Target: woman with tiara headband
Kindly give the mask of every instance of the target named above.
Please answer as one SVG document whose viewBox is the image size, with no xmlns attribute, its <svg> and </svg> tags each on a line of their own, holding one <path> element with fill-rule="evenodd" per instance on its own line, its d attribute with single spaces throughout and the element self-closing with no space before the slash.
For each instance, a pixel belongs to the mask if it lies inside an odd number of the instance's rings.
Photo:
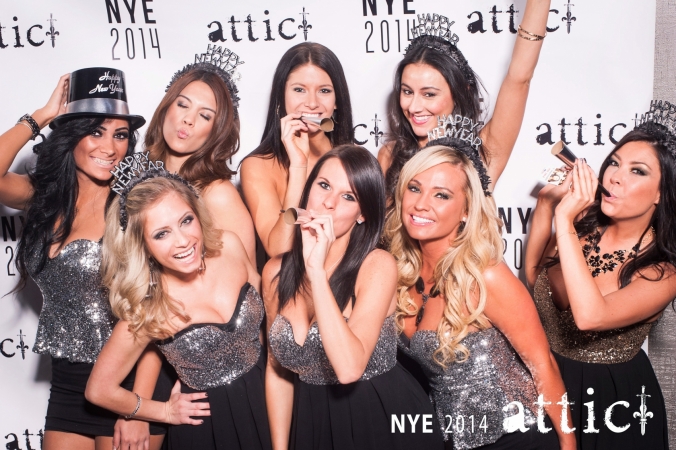
<svg viewBox="0 0 676 450">
<path fill-rule="evenodd" d="M 378 158 L 385 173 L 388 198 L 392 199 L 400 171 L 404 164 L 428 142 L 428 133 L 438 127 L 438 117 L 459 115 L 471 120 L 472 133 L 479 135 L 483 143 L 480 152 L 490 177 L 492 191 L 506 166 L 518 136 L 523 119 L 530 85 L 546 32 L 546 25 L 550 7 L 550 0 L 527 0 L 522 21 L 519 26 L 510 64 L 497 97 L 492 118 L 482 127 L 483 114 L 488 110 L 487 105 L 482 106 L 481 82 L 457 46 L 458 37 L 448 29 L 452 23 L 446 17 L 435 15 L 418 15 L 419 25 L 413 32 L 417 36 L 410 44 L 403 59 L 397 67 L 388 113 L 390 133 L 388 142 L 379 152 Z M 441 30 L 437 35 L 424 34 L 430 26 Z"/>
<path fill-rule="evenodd" d="M 386 222 L 386 230 L 398 268 L 398 283 L 396 321 L 401 333 L 399 342 L 401 350 L 421 365 L 429 381 L 430 392 L 448 449 L 575 449 L 575 436 L 566 429 L 571 417 L 560 405 L 565 397 L 565 388 L 528 291 L 502 260 L 503 248 L 495 206 L 489 199 L 489 179 L 476 147 L 458 139 L 444 138 L 433 141 L 403 166 L 395 194 L 393 211 Z"/>
<path fill-rule="evenodd" d="M 335 148 L 319 159 L 310 173 L 298 204 L 310 212 L 310 221 L 295 227 L 291 251 L 270 260 L 263 271 L 263 287 L 267 315 L 269 351 L 266 378 L 266 396 L 274 449 L 316 450 L 371 449 L 441 449 L 442 445 L 439 430 L 434 426 L 432 405 L 416 381 L 396 360 L 397 333 L 393 314 L 395 307 L 396 268 L 392 256 L 376 247 L 382 230 L 385 205 L 384 178 L 375 157 L 362 147 L 343 145 Z"/>
<path fill-rule="evenodd" d="M 351 106 L 348 88 L 342 66 L 334 53 L 321 44 L 305 42 L 290 48 L 282 57 L 274 73 L 266 122 L 261 143 L 241 164 L 241 177 L 243 194 L 265 252 L 272 257 L 290 250 L 294 232 L 294 227 L 285 223 L 280 212 L 291 207 L 297 207 L 308 175 L 320 157 L 336 146 L 353 143 L 354 136 Z M 335 127 L 332 132 L 324 132 L 316 122 L 332 118 Z"/>
<path fill-rule="evenodd" d="M 676 295 L 676 222 L 676 106 L 666 102 L 653 102 L 651 109 L 638 126 L 623 137 L 603 162 L 597 178 L 585 161 L 579 159 L 561 186 L 547 186 L 539 193 L 526 253 L 526 274 L 529 284 L 534 286 L 535 303 L 564 379 L 572 406 L 573 422 L 582 449 L 668 449 L 667 425 L 664 399 L 652 367 L 641 346 L 655 322 Z M 611 195 L 606 197 L 597 188 L 600 183 Z M 607 412 L 595 416 L 593 410 Z M 552 234 L 552 221 L 557 232 Z"/>
<path fill-rule="evenodd" d="M 167 441 L 170 449 L 198 449 L 271 450 L 264 394 L 265 357 L 261 343 L 261 325 L 264 315 L 264 304 L 257 291 L 260 279 L 237 234 L 217 229 L 203 203 L 189 184 L 179 176 L 137 160 L 141 174 L 123 173 L 119 184 L 120 198 L 113 202 L 107 213 L 103 250 L 102 270 L 104 283 L 109 289 L 113 311 L 120 319 L 97 361 L 87 386 L 86 395 L 93 403 L 127 416 L 170 423 Z M 180 376 L 167 402 L 154 401 L 120 385 L 146 346 L 154 341 Z"/>
<path fill-rule="evenodd" d="M 235 173 L 227 164 L 239 148 L 239 134 L 240 126 L 238 112 L 239 101 L 238 92 L 232 76 L 235 66 L 223 64 L 212 54 L 212 62 L 200 62 L 187 65 L 173 76 L 167 88 L 166 93 L 156 110 L 149 124 L 145 137 L 145 149 L 150 152 L 150 159 L 163 161 L 167 170 L 179 174 L 197 188 L 217 227 L 234 233 L 239 236 L 252 262 L 255 262 L 255 236 L 251 217 L 237 190 L 230 180 Z"/>
<path fill-rule="evenodd" d="M 104 230 L 104 209 L 111 198 L 110 179 L 112 166 L 133 153 L 136 140 L 136 130 L 146 122 L 143 118 L 128 112 L 124 74 L 119 70 L 107 68 L 88 68 L 62 76 L 48 103 L 32 115 L 24 115 L 15 126 L 0 137 L 0 204 L 25 211 L 26 221 L 17 247 L 16 262 L 20 277 L 19 290 L 31 277 L 42 291 L 43 303 L 33 352 L 51 355 L 51 390 L 46 417 L 43 450 L 63 449 L 90 450 L 121 445 L 159 449 L 166 429 L 144 422 L 126 420 L 85 400 L 84 390 L 93 366 L 115 323 L 99 273 L 101 240 Z M 34 169 L 27 175 L 13 174 L 9 169 L 19 150 L 48 123 L 53 130 L 49 136 L 33 148 L 38 157 Z M 140 373 L 158 373 L 153 361 L 144 356 L 136 383 L 132 372 L 122 383 L 146 396 L 152 396 L 156 377 L 144 376 Z M 94 89 L 103 79 L 115 88 L 112 93 Z"/>
</svg>

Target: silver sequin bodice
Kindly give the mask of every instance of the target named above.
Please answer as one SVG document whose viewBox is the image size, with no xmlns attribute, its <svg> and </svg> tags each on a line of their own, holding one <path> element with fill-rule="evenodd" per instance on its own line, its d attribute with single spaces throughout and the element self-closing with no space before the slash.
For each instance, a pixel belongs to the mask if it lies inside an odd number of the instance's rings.
<svg viewBox="0 0 676 450">
<path fill-rule="evenodd" d="M 270 346 L 276 358 L 282 366 L 298 374 L 301 381 L 315 385 L 322 385 L 339 384 L 338 379 L 328 359 L 324 350 L 317 322 L 313 323 L 310 327 L 305 341 L 302 346 L 295 341 L 292 326 L 285 317 L 280 314 L 274 320 L 269 333 Z M 375 348 L 359 381 L 367 380 L 387 372 L 396 365 L 397 336 L 398 332 L 394 320 L 394 316 L 390 316 L 385 319 Z"/>
<path fill-rule="evenodd" d="M 537 393 L 532 377 L 508 341 L 495 327 L 471 333 L 462 340 L 462 344 L 470 351 L 467 361 L 451 363 L 445 369 L 434 361 L 433 355 L 439 344 L 436 331 L 420 330 L 413 334 L 408 347 L 400 340 L 400 348 L 414 359 L 419 362 L 429 380 L 432 398 L 441 428 L 450 432 L 443 435 L 445 439 L 450 437 L 453 441 L 453 448 L 457 450 L 474 448 L 493 443 L 505 433 L 503 426 L 504 419 L 515 415 L 518 411 L 515 407 L 503 410 L 511 402 L 518 401 L 524 406 L 524 422 L 527 427 L 532 427 L 536 422 L 536 418 L 531 409 L 537 398 Z M 456 428 L 457 418 L 463 416 L 464 428 Z M 469 416 L 473 416 L 474 430 L 470 429 L 472 421 Z M 478 428 L 483 423 L 485 428 Z"/>
<path fill-rule="evenodd" d="M 235 309 L 229 323 L 205 323 L 193 324 L 180 331 L 170 338 L 157 342 L 158 347 L 176 371 L 182 382 L 195 390 L 204 390 L 219 387 L 231 382 L 248 372 L 257 362 L 261 351 L 260 328 L 264 315 L 263 301 L 254 287 L 247 283 L 241 289 Z"/>
<path fill-rule="evenodd" d="M 115 320 L 110 308 L 107 292 L 102 285 L 99 271 L 101 256 L 101 243 L 83 239 L 79 239 L 68 243 L 54 259 L 48 259 L 42 271 L 34 273 L 35 261 L 29 261 L 29 268 L 33 274 L 32 277 L 42 292 L 43 304 L 39 319 L 37 335 L 33 351 L 42 354 L 49 354 L 56 358 L 66 358 L 71 362 L 95 363 L 100 351 L 110 336 Z"/>
</svg>

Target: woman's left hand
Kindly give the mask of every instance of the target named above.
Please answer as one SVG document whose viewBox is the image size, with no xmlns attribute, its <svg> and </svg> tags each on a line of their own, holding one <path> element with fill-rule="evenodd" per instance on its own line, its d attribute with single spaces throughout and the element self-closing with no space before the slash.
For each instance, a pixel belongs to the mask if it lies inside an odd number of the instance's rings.
<svg viewBox="0 0 676 450">
<path fill-rule="evenodd" d="M 330 245 L 335 241 L 335 236 L 333 228 L 332 216 L 328 215 L 316 215 L 310 210 L 312 218 L 310 222 L 300 225 L 301 229 L 303 248 L 303 254 L 306 270 L 309 272 L 319 270 L 324 270 L 324 266 Z"/>
<path fill-rule="evenodd" d="M 564 183 L 568 185 L 569 189 L 566 195 L 564 195 L 555 210 L 555 219 L 556 223 L 572 223 L 579 214 L 591 206 L 595 200 L 596 191 L 598 187 L 598 179 L 593 171 L 585 161 L 578 159 L 573 169 L 569 174 Z"/>
<path fill-rule="evenodd" d="M 149 423 L 145 421 L 131 419 L 127 420 L 121 417 L 116 422 L 114 427 L 113 446 L 113 450 L 149 450 Z"/>
</svg>

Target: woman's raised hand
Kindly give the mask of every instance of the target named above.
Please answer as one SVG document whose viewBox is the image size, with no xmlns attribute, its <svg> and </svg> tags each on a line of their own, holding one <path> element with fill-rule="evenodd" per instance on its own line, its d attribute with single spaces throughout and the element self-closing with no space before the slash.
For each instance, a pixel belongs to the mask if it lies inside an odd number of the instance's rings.
<svg viewBox="0 0 676 450">
<path fill-rule="evenodd" d="M 281 119 L 281 139 L 284 145 L 290 160 L 290 166 L 299 167 L 307 166 L 310 148 L 309 146 L 308 125 L 301 120 L 299 114 L 289 114 Z"/>
<path fill-rule="evenodd" d="M 555 216 L 557 220 L 566 220 L 568 223 L 574 221 L 578 215 L 589 207 L 594 203 L 596 192 L 598 185 L 598 179 L 594 172 L 584 160 L 578 159 L 568 176 L 563 184 L 568 190 L 559 203 L 555 210 Z"/>
<path fill-rule="evenodd" d="M 66 112 L 66 105 L 69 89 L 70 74 L 66 74 L 60 77 L 56 87 L 46 105 L 34 113 L 34 118 L 42 128 L 43 127 L 52 121 L 57 116 Z"/>
<path fill-rule="evenodd" d="M 207 402 L 202 402 L 196 401 L 207 398 L 207 393 L 203 392 L 188 394 L 181 393 L 180 385 L 180 381 L 177 381 L 172 389 L 170 398 L 165 404 L 165 418 L 164 422 L 174 425 L 184 424 L 199 425 L 204 422 L 199 419 L 193 419 L 192 416 L 210 416 L 210 404 Z"/>
<path fill-rule="evenodd" d="M 312 221 L 300 225 L 301 229 L 303 248 L 303 255 L 306 269 L 308 272 L 319 270 L 324 270 L 324 266 L 329 249 L 331 245 L 335 240 L 335 236 L 333 228 L 332 215 L 315 215 L 311 210 Z"/>
</svg>

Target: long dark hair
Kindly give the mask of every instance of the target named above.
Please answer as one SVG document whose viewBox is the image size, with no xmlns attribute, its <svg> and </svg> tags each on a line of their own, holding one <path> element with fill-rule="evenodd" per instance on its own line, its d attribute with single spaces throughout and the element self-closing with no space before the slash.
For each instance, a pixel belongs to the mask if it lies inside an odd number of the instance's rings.
<svg viewBox="0 0 676 450">
<path fill-rule="evenodd" d="M 386 186 L 388 197 L 393 198 L 400 172 L 405 163 L 420 150 L 418 139 L 402 110 L 399 99 L 402 86 L 402 77 L 404 69 L 411 64 L 423 64 L 428 65 L 440 72 L 450 87 L 454 104 L 453 114 L 459 114 L 476 122 L 482 120 L 481 91 L 485 91 L 480 80 L 470 67 L 463 55 L 457 47 L 435 36 L 422 36 L 415 39 L 397 67 L 395 74 L 393 89 L 388 102 L 388 113 L 389 129 L 388 140 L 393 143 L 391 154 L 391 164 L 386 174 Z M 480 149 L 482 157 L 487 164 L 488 152 L 482 145 Z"/>
<path fill-rule="evenodd" d="M 620 288 L 627 286 L 635 274 L 648 280 L 642 269 L 649 267 L 654 268 L 658 273 L 657 277 L 649 281 L 657 281 L 663 278 L 666 264 L 676 267 L 676 217 L 674 213 L 676 209 L 676 151 L 676 136 L 670 134 L 664 125 L 648 122 L 639 126 L 624 136 L 603 162 L 598 175 L 601 181 L 611 161 L 611 156 L 627 143 L 634 142 L 644 142 L 650 145 L 653 149 L 659 162 L 661 174 L 659 187 L 660 199 L 653 214 L 649 226 L 644 232 L 639 240 L 640 243 L 651 226 L 654 230 L 655 236 L 652 242 L 634 258 L 628 260 L 621 268 L 618 279 Z M 574 225 L 579 237 L 586 236 L 596 232 L 599 227 L 605 227 L 609 225 L 611 219 L 601 211 L 601 192 L 597 190 L 595 203 L 591 206 L 587 214 Z M 559 258 L 554 258 L 543 266 L 550 267 L 559 263 Z"/>
<path fill-rule="evenodd" d="M 326 72 L 330 78 L 333 85 L 336 99 L 336 109 L 334 113 L 335 130 L 327 134 L 333 147 L 345 144 L 354 144 L 354 134 L 350 96 L 342 65 L 334 53 L 326 47 L 318 43 L 304 42 L 290 48 L 282 57 L 276 69 L 273 80 L 265 127 L 260 145 L 248 155 L 276 159 L 279 164 L 288 170 L 289 162 L 288 155 L 281 140 L 281 133 L 280 118 L 286 116 L 285 101 L 286 82 L 291 72 L 304 65 L 312 65 L 318 67 Z"/>
<path fill-rule="evenodd" d="M 364 221 L 361 225 L 355 225 L 352 230 L 345 255 L 330 278 L 329 283 L 339 308 L 343 311 L 354 294 L 354 290 L 359 269 L 367 256 L 376 246 L 380 239 L 384 223 L 385 200 L 384 179 L 379 165 L 375 157 L 364 148 L 354 145 L 343 145 L 333 149 L 319 159 L 309 176 L 304 189 L 300 203 L 300 208 L 306 208 L 311 187 L 314 183 L 321 168 L 328 159 L 337 158 L 345 170 L 352 189 L 357 199 Z M 306 291 L 305 276 L 306 270 L 304 265 L 301 232 L 297 226 L 294 233 L 294 243 L 292 249 L 283 255 L 281 268 L 277 276 L 278 284 L 279 311 L 296 296 Z"/>
<path fill-rule="evenodd" d="M 26 211 L 26 219 L 22 234 L 17 246 L 16 266 L 20 276 L 20 281 L 15 291 L 22 289 L 30 275 L 35 275 L 43 269 L 49 255 L 50 247 L 54 244 L 62 245 L 71 233 L 75 214 L 75 208 L 78 195 L 77 167 L 75 161 L 73 151 L 80 141 L 98 129 L 106 119 L 105 117 L 87 117 L 72 119 L 60 125 L 42 142 L 32 147 L 37 156 L 34 170 L 28 174 L 33 190 L 33 194 Z M 131 155 L 134 151 L 138 134 L 134 131 L 130 133 L 126 155 Z M 112 191 L 107 201 L 110 202 L 113 196 Z"/>
<path fill-rule="evenodd" d="M 229 91 L 225 82 L 216 73 L 200 68 L 196 68 L 191 70 L 172 83 L 156 110 L 148 127 L 145 137 L 145 148 L 149 151 L 152 159 L 164 161 L 167 154 L 170 150 L 163 136 L 163 126 L 167 111 L 184 88 L 189 84 L 195 81 L 202 81 L 210 87 L 216 99 L 217 109 L 212 130 L 203 146 L 196 150 L 183 164 L 179 171 L 179 175 L 201 189 L 215 181 L 223 179 L 229 180 L 236 172 L 228 168 L 228 162 L 239 149 L 239 139 L 240 123 Z"/>
</svg>

